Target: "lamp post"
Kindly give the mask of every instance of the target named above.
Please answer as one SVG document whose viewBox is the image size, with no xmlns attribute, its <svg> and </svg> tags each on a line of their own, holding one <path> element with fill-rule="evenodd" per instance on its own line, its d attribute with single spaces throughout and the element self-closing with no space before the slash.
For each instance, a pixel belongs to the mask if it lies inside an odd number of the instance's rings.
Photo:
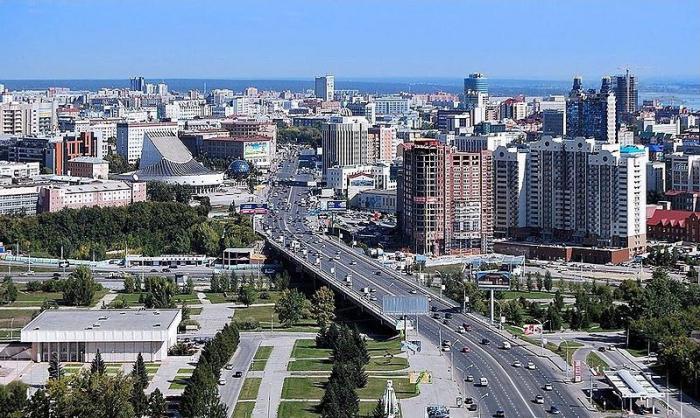
<svg viewBox="0 0 700 418">
<path fill-rule="evenodd" d="M 477 403 L 478 415 L 479 418 L 481 418 L 481 405 L 480 407 L 481 400 L 489 395 L 489 393 L 486 393 L 480 397 Z"/>
</svg>

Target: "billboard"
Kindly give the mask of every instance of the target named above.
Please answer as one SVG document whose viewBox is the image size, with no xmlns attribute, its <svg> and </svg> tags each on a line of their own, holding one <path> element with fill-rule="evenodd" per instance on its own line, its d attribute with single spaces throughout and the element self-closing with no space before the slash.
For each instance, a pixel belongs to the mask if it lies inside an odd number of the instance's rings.
<svg viewBox="0 0 700 418">
<path fill-rule="evenodd" d="M 523 333 L 526 335 L 538 335 L 542 334 L 542 325 L 540 324 L 525 324 L 523 327 Z"/>
<path fill-rule="evenodd" d="M 239 213 L 244 214 L 266 214 L 268 210 L 268 205 L 260 203 L 247 203 L 245 204 L 241 204 L 239 208 Z"/>
<path fill-rule="evenodd" d="M 511 273 L 503 271 L 482 271 L 476 273 L 476 282 L 478 287 L 482 289 L 492 289 L 499 290 L 497 289 L 505 290 L 510 288 L 510 279 Z"/>
<path fill-rule="evenodd" d="M 246 160 L 257 159 L 262 158 L 266 158 L 270 156 L 270 146 L 269 141 L 261 141 L 257 142 L 246 142 L 244 146 L 244 153 L 243 158 Z"/>
<path fill-rule="evenodd" d="M 581 360 L 575 360 L 573 361 L 574 375 L 574 382 L 577 383 L 582 381 L 582 367 Z"/>
<path fill-rule="evenodd" d="M 347 208 L 347 204 L 345 200 L 328 200 L 326 204 L 326 210 L 331 211 L 345 211 Z"/>
<path fill-rule="evenodd" d="M 382 313 L 389 315 L 427 315 L 429 311 L 429 307 L 428 298 L 425 296 L 384 296 L 382 299 Z"/>
</svg>

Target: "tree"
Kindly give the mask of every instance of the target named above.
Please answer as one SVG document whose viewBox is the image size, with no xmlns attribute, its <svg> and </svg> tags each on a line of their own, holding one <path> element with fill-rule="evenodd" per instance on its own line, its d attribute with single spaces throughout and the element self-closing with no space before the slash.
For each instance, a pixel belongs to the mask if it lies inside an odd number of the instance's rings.
<svg viewBox="0 0 700 418">
<path fill-rule="evenodd" d="M 312 297 L 311 312 L 312 315 L 321 329 L 326 329 L 335 318 L 335 296 L 333 292 L 330 288 L 323 286 L 314 292 Z"/>
<path fill-rule="evenodd" d="M 543 288 L 543 282 L 542 277 L 538 275 L 536 278 L 536 286 L 538 291 L 541 291 Z"/>
<path fill-rule="evenodd" d="M 6 276 L 3 281 L 0 285 L 0 305 L 11 303 L 17 300 L 18 291 L 11 277 Z"/>
<path fill-rule="evenodd" d="M 28 387 L 25 383 L 18 381 L 13 381 L 5 385 L 0 385 L 0 416 L 3 417 L 20 418 L 25 416 L 21 414 L 27 403 L 26 397 Z"/>
<path fill-rule="evenodd" d="M 193 294 L 194 292 L 194 283 L 192 279 L 193 278 L 188 277 L 184 286 L 183 287 L 183 294 Z"/>
<path fill-rule="evenodd" d="M 133 276 L 128 274 L 124 276 L 123 284 L 125 293 L 134 293 L 135 291 L 135 280 Z"/>
<path fill-rule="evenodd" d="M 144 304 L 147 309 L 163 309 L 174 308 L 175 306 L 173 299 L 177 291 L 177 286 L 169 279 L 165 277 L 151 277 L 147 279 L 146 285 L 147 293 L 144 299 Z"/>
<path fill-rule="evenodd" d="M 156 388 L 149 397 L 148 404 L 148 414 L 150 418 L 164 418 L 166 415 L 166 411 L 167 405 L 165 400 L 162 394 L 158 388 Z"/>
<path fill-rule="evenodd" d="M 551 273 L 548 271 L 546 271 L 544 278 L 544 287 L 547 292 L 551 291 L 553 286 L 553 281 Z"/>
<path fill-rule="evenodd" d="M 528 292 L 532 291 L 533 289 L 533 282 L 532 277 L 528 274 L 526 278 L 526 287 Z"/>
<path fill-rule="evenodd" d="M 279 273 L 275 275 L 273 279 L 273 283 L 276 289 L 281 290 L 287 289 L 289 286 L 291 278 L 287 270 L 285 270 L 281 273 Z"/>
<path fill-rule="evenodd" d="M 304 309 L 306 305 L 306 297 L 295 289 L 290 290 L 284 290 L 280 298 L 275 305 L 275 311 L 284 327 L 290 327 L 299 322 L 302 318 Z"/>
<path fill-rule="evenodd" d="M 90 370 L 92 374 L 98 374 L 102 375 L 106 373 L 106 366 L 104 361 L 103 360 L 99 349 L 97 349 L 95 356 L 92 361 Z"/>
<path fill-rule="evenodd" d="M 58 353 L 54 352 L 50 359 L 48 371 L 49 375 L 49 379 L 60 379 L 63 375 L 63 369 L 59 361 L 58 357 Z"/>
<path fill-rule="evenodd" d="M 138 353 L 136 361 L 132 370 L 132 377 L 134 381 L 140 383 L 144 388 L 147 387 L 149 382 L 148 375 L 143 358 L 142 354 Z"/>
<path fill-rule="evenodd" d="M 248 307 L 256 301 L 258 296 L 257 292 L 253 286 L 247 285 L 241 287 L 239 291 L 238 298 L 239 301 Z"/>
<path fill-rule="evenodd" d="M 90 306 L 98 288 L 102 287 L 96 283 L 91 272 L 87 266 L 79 266 L 66 280 L 63 287 L 63 301 L 66 305 L 73 306 Z"/>
<path fill-rule="evenodd" d="M 386 418 L 385 411 L 385 406 L 382 398 L 379 398 L 377 404 L 371 414 L 371 418 Z"/>
<path fill-rule="evenodd" d="M 149 405 L 148 400 L 146 396 L 144 391 L 146 387 L 139 380 L 134 380 L 131 390 L 129 401 L 133 408 L 136 417 L 141 417 L 147 413 Z"/>
<path fill-rule="evenodd" d="M 51 418 L 51 404 L 46 392 L 44 389 L 38 389 L 34 394 L 29 400 L 24 410 L 24 417 L 29 418 Z"/>
<path fill-rule="evenodd" d="M 236 270 L 232 270 L 230 274 L 229 281 L 228 289 L 229 289 L 234 292 L 238 291 L 240 283 L 239 277 L 235 271 Z"/>
<path fill-rule="evenodd" d="M 560 312 L 553 303 L 549 304 L 546 315 L 546 320 L 549 321 L 550 330 L 555 331 L 561 330 L 563 323 L 562 317 Z"/>
</svg>

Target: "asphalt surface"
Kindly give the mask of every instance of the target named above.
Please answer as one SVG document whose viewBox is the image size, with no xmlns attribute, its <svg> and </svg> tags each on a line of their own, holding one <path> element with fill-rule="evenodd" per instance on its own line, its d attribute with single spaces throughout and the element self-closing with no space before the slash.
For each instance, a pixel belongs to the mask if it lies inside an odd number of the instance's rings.
<svg viewBox="0 0 700 418">
<path fill-rule="evenodd" d="M 242 336 L 238 347 L 235 353 L 229 363 L 232 364 L 232 370 L 226 370 L 225 368 L 221 370 L 221 375 L 226 381 L 226 385 L 219 385 L 219 393 L 221 401 L 226 404 L 230 414 L 235 409 L 235 405 L 250 365 L 257 350 L 260 340 L 248 337 Z M 240 378 L 236 378 L 232 376 L 236 371 L 241 371 L 244 375 Z"/>
<path fill-rule="evenodd" d="M 542 360 L 531 352 L 516 344 L 509 351 L 500 348 L 503 339 L 497 332 L 470 316 L 454 312 L 449 324 L 427 317 L 421 317 L 418 321 L 418 332 L 437 346 L 445 339 L 450 340 L 453 346 L 451 355 L 455 372 L 455 384 L 466 385 L 467 395 L 477 399 L 488 393 L 480 403 L 481 416 L 490 416 L 502 409 L 507 416 L 528 417 L 541 417 L 554 404 L 561 412 L 561 416 L 570 417 L 597 416 L 583 407 L 576 396 L 584 397 L 578 388 L 564 382 L 565 375 L 548 361 Z M 277 186 L 269 191 L 269 200 L 276 210 L 262 221 L 271 239 L 282 237 L 285 245 L 297 240 L 307 252 L 306 259 L 311 264 L 320 259 L 320 269 L 332 276 L 334 271 L 336 281 L 343 281 L 348 273 L 352 276 L 352 285 L 347 289 L 362 295 L 361 288 L 368 287 L 374 289 L 366 303 L 381 307 L 382 298 L 387 295 L 429 294 L 406 277 L 386 268 L 357 249 L 349 247 L 337 239 L 310 230 L 309 221 L 305 222 L 307 208 L 298 205 L 300 199 L 306 196 L 308 188 L 299 186 Z M 296 160 L 282 162 L 276 175 L 277 179 L 312 180 L 309 174 L 296 174 Z M 432 296 L 431 304 L 442 312 L 452 309 L 452 305 Z M 482 387 L 462 381 L 468 375 L 472 375 L 476 384 L 482 376 L 488 378 L 488 386 Z M 456 332 L 457 327 L 463 323 L 471 324 L 473 331 L 462 334 Z M 535 363 L 535 370 L 512 366 L 517 359 L 524 365 L 529 361 Z M 535 395 L 542 395 L 545 400 L 544 405 L 534 403 Z M 544 383 L 552 383 L 554 391 L 543 391 Z M 469 346 L 470 353 L 461 353 L 463 346 Z M 483 338 L 490 340 L 490 345 L 480 344 Z"/>
</svg>

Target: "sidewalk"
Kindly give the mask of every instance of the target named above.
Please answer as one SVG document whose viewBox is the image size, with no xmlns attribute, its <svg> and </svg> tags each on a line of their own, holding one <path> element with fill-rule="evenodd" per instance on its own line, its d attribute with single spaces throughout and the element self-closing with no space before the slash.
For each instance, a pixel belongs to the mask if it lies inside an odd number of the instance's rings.
<svg viewBox="0 0 700 418">
<path fill-rule="evenodd" d="M 255 417 L 265 418 L 269 416 L 277 416 L 277 412 L 280 404 L 282 393 L 282 389 L 285 378 L 291 373 L 287 371 L 287 365 L 291 357 L 294 345 L 297 338 L 289 336 L 285 336 L 275 338 L 265 339 L 263 345 L 271 345 L 273 349 L 263 372 L 248 372 L 249 377 L 261 375 L 262 379 L 255 406 L 252 416 Z M 270 413 L 268 416 L 268 409 Z"/>
<path fill-rule="evenodd" d="M 420 353 L 409 353 L 408 358 L 411 371 L 420 372 L 426 370 L 432 374 L 432 383 L 419 385 L 420 394 L 416 397 L 400 400 L 399 403 L 403 418 L 425 418 L 425 406 L 435 404 L 442 404 L 450 408 L 450 418 L 464 418 L 468 417 L 466 409 L 456 408 L 456 397 L 465 395 L 460 393 L 458 383 L 451 381 L 449 357 L 442 355 L 436 346 L 427 339 L 421 337 L 422 345 Z"/>
<path fill-rule="evenodd" d="M 115 292 L 110 292 L 106 294 L 92 307 L 90 309 L 94 310 L 98 310 L 102 308 L 102 305 L 107 306 L 115 300 L 118 296 L 119 295 Z"/>
</svg>

